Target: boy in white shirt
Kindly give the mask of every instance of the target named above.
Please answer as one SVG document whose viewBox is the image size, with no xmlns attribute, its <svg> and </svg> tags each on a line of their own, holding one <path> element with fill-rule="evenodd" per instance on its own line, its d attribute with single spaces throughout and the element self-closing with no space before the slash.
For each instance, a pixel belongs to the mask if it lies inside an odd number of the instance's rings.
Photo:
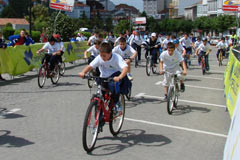
<svg viewBox="0 0 240 160">
<path fill-rule="evenodd" d="M 208 41 L 207 38 L 203 38 L 203 43 L 201 43 L 201 45 L 197 48 L 196 53 L 197 57 L 198 55 L 198 61 L 200 66 L 201 57 L 203 57 L 204 55 L 205 60 L 206 70 L 209 71 L 209 69 L 210 69 L 208 60 L 209 54 L 211 51 L 209 43 L 206 42 Z"/>
<path fill-rule="evenodd" d="M 126 76 L 128 70 L 128 66 L 127 65 L 121 56 L 115 53 L 112 53 L 112 49 L 110 44 L 105 42 L 101 43 L 101 44 L 99 49 L 100 53 L 94 60 L 79 73 L 79 76 L 83 78 L 84 77 L 86 73 L 95 68 L 98 67 L 100 71 L 100 77 L 102 78 L 106 78 L 113 77 L 113 82 L 106 83 L 106 87 L 110 90 L 115 106 L 121 108 L 121 103 L 119 103 L 119 99 L 120 93 L 124 90 L 123 92 L 125 92 L 128 86 L 125 85 L 125 83 L 128 79 Z M 121 91 L 119 93 L 116 89 L 116 86 L 114 82 L 121 82 L 120 83 L 120 89 Z"/>
<path fill-rule="evenodd" d="M 167 37 L 162 41 L 162 48 L 163 50 L 167 50 L 167 45 L 170 41 L 171 43 L 170 35 L 165 36 Z"/>
<path fill-rule="evenodd" d="M 131 74 L 130 75 L 130 71 L 131 61 L 134 60 L 137 55 L 137 51 L 132 48 L 131 46 L 127 45 L 126 40 L 124 37 L 121 37 L 119 40 L 119 45 L 115 47 L 114 48 L 112 52 L 115 53 L 119 54 L 125 61 L 128 65 L 128 72 L 127 77 L 128 75 L 129 80 L 133 80 L 133 78 Z"/>
<path fill-rule="evenodd" d="M 42 52 L 44 51 L 48 51 L 48 54 L 46 54 L 42 61 L 42 64 L 45 58 L 47 62 L 50 62 L 50 66 L 49 68 L 51 72 L 54 68 L 56 63 L 57 65 L 58 61 L 58 56 L 60 56 L 62 52 L 61 44 L 56 42 L 56 40 L 52 35 L 52 38 L 51 36 L 46 44 L 45 42 L 45 44 L 41 49 L 36 52 L 38 55 Z"/>
<path fill-rule="evenodd" d="M 171 79 L 170 80 L 170 75 L 166 73 L 165 74 L 164 73 L 164 71 L 170 72 L 171 73 L 175 73 L 177 74 L 182 72 L 182 71 L 179 65 L 180 63 L 183 67 L 184 71 L 183 70 L 183 75 L 185 75 L 187 74 L 187 70 L 186 65 L 180 53 L 178 53 L 175 49 L 175 45 L 171 42 L 170 41 L 167 45 L 167 50 L 163 52 L 162 53 L 160 57 L 160 74 L 162 74 L 164 74 L 164 76 L 163 86 L 165 87 L 165 96 L 164 100 L 167 100 L 168 91 L 168 87 Z M 181 87 L 181 91 L 184 92 L 185 88 L 184 83 L 184 79 L 181 75 L 179 78 L 180 78 Z"/>
<path fill-rule="evenodd" d="M 94 45 L 87 49 L 84 53 L 84 58 L 87 59 L 88 58 L 88 64 L 90 64 L 95 58 L 96 57 L 99 55 L 99 49 L 101 42 L 100 40 L 95 40 L 94 43 Z M 87 55 L 88 53 L 92 53 L 91 54 L 89 58 L 88 57 Z"/>
<path fill-rule="evenodd" d="M 218 60 L 218 56 L 220 52 L 221 50 L 223 54 L 223 56 L 225 56 L 225 52 L 228 47 L 228 45 L 225 41 L 225 38 L 224 37 L 220 39 L 222 40 L 219 42 L 218 43 L 216 46 L 218 49 L 217 54 L 216 55 Z"/>
</svg>

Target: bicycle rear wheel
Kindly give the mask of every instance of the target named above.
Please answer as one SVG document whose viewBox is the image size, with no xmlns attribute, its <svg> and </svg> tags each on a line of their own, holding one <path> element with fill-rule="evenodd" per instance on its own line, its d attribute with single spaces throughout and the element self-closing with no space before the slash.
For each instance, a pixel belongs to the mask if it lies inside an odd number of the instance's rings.
<svg viewBox="0 0 240 160">
<path fill-rule="evenodd" d="M 98 134 L 99 126 L 99 120 L 100 110 L 98 110 L 98 102 L 96 101 L 92 102 L 91 102 L 88 107 L 87 112 L 86 112 L 83 126 L 83 130 L 82 139 L 84 150 L 87 152 L 91 152 L 93 150 L 96 143 L 97 138 Z"/>
<path fill-rule="evenodd" d="M 113 107 L 110 113 L 110 118 L 109 127 L 110 131 L 114 137 L 115 136 L 120 132 L 120 131 L 123 124 L 125 113 L 125 100 L 123 95 L 121 94 L 119 98 L 119 102 L 120 101 L 122 106 L 122 110 L 121 111 L 117 111 L 116 108 L 117 107 Z"/>
<path fill-rule="evenodd" d="M 131 98 L 131 88 L 128 89 L 128 94 L 126 94 L 126 97 L 129 101 Z"/>
<path fill-rule="evenodd" d="M 218 56 L 218 58 L 219 66 L 223 65 L 222 64 L 223 56 L 222 57 L 222 52 L 221 50 Z"/>
<path fill-rule="evenodd" d="M 146 72 L 147 76 L 150 76 L 151 70 L 151 61 L 150 57 L 147 57 L 146 64 Z"/>
<path fill-rule="evenodd" d="M 168 92 L 167 106 L 167 110 L 168 114 L 170 114 L 171 116 L 173 109 L 174 106 L 175 108 L 175 94 L 174 87 L 169 87 Z"/>
<path fill-rule="evenodd" d="M 204 76 L 206 71 L 204 59 L 202 57 L 201 62 L 202 73 Z"/>
<path fill-rule="evenodd" d="M 65 72 L 65 63 L 63 61 L 62 64 L 61 62 L 59 66 L 60 70 L 60 74 L 59 72 L 60 76 L 63 76 Z"/>
<path fill-rule="evenodd" d="M 135 68 L 139 67 L 138 66 L 138 56 L 136 56 L 135 59 Z"/>
<path fill-rule="evenodd" d="M 58 80 L 59 80 L 60 74 L 59 66 L 57 65 L 55 65 L 55 67 L 53 71 L 52 72 L 51 80 L 53 84 L 57 84 Z"/>
<path fill-rule="evenodd" d="M 39 70 L 38 77 L 38 86 L 41 88 L 44 86 L 46 79 L 47 72 L 45 68 L 43 67 L 45 66 L 41 66 Z"/>
</svg>

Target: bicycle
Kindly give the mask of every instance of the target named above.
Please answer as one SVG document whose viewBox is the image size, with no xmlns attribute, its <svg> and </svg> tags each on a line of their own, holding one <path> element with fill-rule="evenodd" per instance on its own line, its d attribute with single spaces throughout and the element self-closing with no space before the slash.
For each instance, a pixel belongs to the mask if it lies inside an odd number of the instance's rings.
<svg viewBox="0 0 240 160">
<path fill-rule="evenodd" d="M 222 63 L 223 59 L 223 51 L 224 53 L 223 49 L 220 49 L 220 51 L 218 55 L 218 59 L 219 67 L 223 65 Z"/>
<path fill-rule="evenodd" d="M 92 97 L 86 113 L 85 116 L 83 127 L 83 131 L 82 138 L 84 150 L 89 153 L 93 150 L 97 140 L 98 133 L 102 132 L 104 124 L 107 122 L 109 123 L 109 128 L 112 135 L 115 136 L 119 133 L 123 124 L 125 112 L 125 100 L 123 95 L 121 93 L 120 96 L 119 101 L 121 102 L 122 106 L 121 111 L 117 111 L 115 106 L 114 106 L 110 91 L 102 86 L 101 84 L 106 83 L 113 81 L 113 78 L 108 78 L 106 79 L 94 76 L 86 76 L 83 78 L 88 79 L 97 79 L 100 83 L 98 84 L 96 93 L 92 95 Z M 103 91 L 104 93 L 101 92 Z"/>
<path fill-rule="evenodd" d="M 156 74 L 157 72 L 157 67 L 158 69 L 157 65 L 153 62 L 153 57 L 151 53 L 149 54 L 145 54 L 146 56 L 146 72 L 147 76 L 150 76 L 151 70 L 153 74 Z M 154 48 L 152 45 L 151 47 L 147 45 L 144 46 L 144 47 L 146 50 L 146 52 L 150 51 L 151 49 L 155 49 Z M 157 59 L 159 59 L 158 57 Z"/>
<path fill-rule="evenodd" d="M 131 99 L 131 87 L 129 87 L 128 90 L 128 94 L 125 94 L 125 95 L 128 101 L 129 100 Z M 131 58 L 128 56 L 123 58 L 125 60 L 129 59 L 131 62 L 132 62 Z M 132 79 L 131 81 L 130 79 L 131 85 L 132 87 L 132 81 L 131 83 Z"/>
<path fill-rule="evenodd" d="M 59 72 L 60 76 L 63 76 L 65 72 L 65 63 L 64 62 L 60 62 L 58 63 L 60 71 Z"/>
<path fill-rule="evenodd" d="M 202 73 L 204 76 L 206 72 L 206 68 L 205 59 L 203 55 L 200 60 L 202 72 Z"/>
<path fill-rule="evenodd" d="M 167 103 L 167 111 L 169 115 L 171 115 L 173 110 L 173 108 L 177 108 L 178 98 L 180 95 L 179 85 L 179 81 L 178 74 L 174 73 L 166 72 L 165 70 L 165 74 L 169 74 L 171 78 L 170 83 L 168 88 Z"/>
<path fill-rule="evenodd" d="M 57 84 L 58 81 L 60 77 L 60 72 L 59 65 L 55 65 L 54 69 L 52 69 L 54 70 L 50 72 L 50 68 L 49 70 L 50 65 L 47 61 L 45 57 L 42 65 L 39 69 L 38 74 L 38 86 L 41 88 L 43 88 L 44 84 L 45 84 L 46 78 L 50 78 L 52 83 L 53 84 Z"/>
</svg>

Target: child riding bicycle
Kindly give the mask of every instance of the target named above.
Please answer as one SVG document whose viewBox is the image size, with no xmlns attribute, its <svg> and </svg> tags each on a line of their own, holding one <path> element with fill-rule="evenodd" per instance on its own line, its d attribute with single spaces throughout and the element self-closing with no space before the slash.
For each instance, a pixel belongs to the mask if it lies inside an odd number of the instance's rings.
<svg viewBox="0 0 240 160">
<path fill-rule="evenodd" d="M 204 55 L 205 60 L 206 70 L 208 71 L 210 70 L 208 58 L 209 56 L 209 54 L 211 51 L 209 43 L 207 43 L 207 38 L 203 38 L 202 42 L 203 40 L 203 43 L 197 48 L 196 52 L 196 56 L 198 56 L 198 61 L 200 66 L 200 64 L 201 59 Z"/>
<path fill-rule="evenodd" d="M 217 42 L 219 43 L 215 46 L 218 48 L 216 56 L 217 56 L 217 60 L 218 58 L 220 51 L 222 51 L 222 56 L 225 56 L 225 52 L 228 47 L 228 45 L 225 41 L 225 39 L 226 38 L 222 37 L 220 42 Z"/>
<path fill-rule="evenodd" d="M 100 77 L 102 78 L 106 78 L 113 77 L 113 81 L 110 82 L 106 84 L 104 84 L 104 87 L 108 88 L 110 90 L 112 99 L 113 99 L 114 104 L 117 108 L 121 108 L 121 104 L 119 100 L 120 93 L 116 87 L 116 84 L 113 82 L 120 82 L 120 88 L 121 92 L 123 89 L 123 92 L 127 90 L 126 86 L 125 82 L 126 83 L 128 79 L 126 75 L 128 71 L 128 67 L 126 63 L 122 58 L 122 57 L 115 53 L 112 53 L 112 49 L 110 44 L 106 42 L 104 42 L 100 45 L 99 52 L 100 50 L 100 55 L 99 55 L 87 66 L 82 70 L 79 74 L 80 77 L 84 78 L 85 74 L 90 71 L 94 68 L 99 67 L 100 73 Z"/>
<path fill-rule="evenodd" d="M 130 64 L 132 60 L 134 60 L 137 55 L 137 51 L 132 48 L 131 46 L 127 45 L 126 40 L 124 37 L 121 37 L 119 40 L 119 45 L 113 48 L 112 52 L 115 53 L 119 54 L 125 61 L 127 63 L 128 67 L 128 71 L 127 75 L 129 79 L 129 80 L 133 80 L 133 78 L 131 74 L 130 75 L 131 67 L 130 69 L 131 64 Z"/>
<path fill-rule="evenodd" d="M 184 60 L 179 52 L 175 50 L 175 46 L 174 43 L 170 42 L 167 45 L 167 50 L 163 52 L 162 53 L 160 57 L 160 75 L 164 74 L 164 79 L 163 84 L 163 85 L 165 88 L 165 95 L 164 100 L 167 100 L 168 91 L 168 87 L 170 82 L 170 75 L 166 73 L 165 74 L 164 73 L 164 71 L 178 74 L 182 72 L 179 63 L 183 66 L 183 75 L 186 75 L 187 73 L 187 69 Z M 185 89 L 184 80 L 183 76 L 179 76 L 180 81 L 181 85 L 181 90 L 183 93 Z"/>
<path fill-rule="evenodd" d="M 58 56 L 61 56 L 62 50 L 60 43 L 56 43 L 56 39 L 52 36 L 51 36 L 48 41 L 41 49 L 36 52 L 38 54 L 39 54 L 44 51 L 47 51 L 48 53 L 49 54 L 45 54 L 45 56 L 42 61 L 42 64 L 46 58 L 47 63 L 48 62 L 50 62 L 50 71 L 54 71 L 53 70 L 55 66 L 58 62 Z"/>
</svg>

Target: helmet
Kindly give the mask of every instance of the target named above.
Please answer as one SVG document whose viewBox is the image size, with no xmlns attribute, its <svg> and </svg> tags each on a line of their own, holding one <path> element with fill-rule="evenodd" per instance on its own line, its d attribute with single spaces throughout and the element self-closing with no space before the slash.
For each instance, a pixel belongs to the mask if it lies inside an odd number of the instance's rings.
<svg viewBox="0 0 240 160">
<path fill-rule="evenodd" d="M 176 40 L 173 40 L 174 45 L 175 44 L 179 44 L 179 40 L 178 39 L 174 39 Z"/>
<path fill-rule="evenodd" d="M 157 36 L 156 33 L 153 32 L 151 35 L 151 37 L 156 37 Z"/>
</svg>

